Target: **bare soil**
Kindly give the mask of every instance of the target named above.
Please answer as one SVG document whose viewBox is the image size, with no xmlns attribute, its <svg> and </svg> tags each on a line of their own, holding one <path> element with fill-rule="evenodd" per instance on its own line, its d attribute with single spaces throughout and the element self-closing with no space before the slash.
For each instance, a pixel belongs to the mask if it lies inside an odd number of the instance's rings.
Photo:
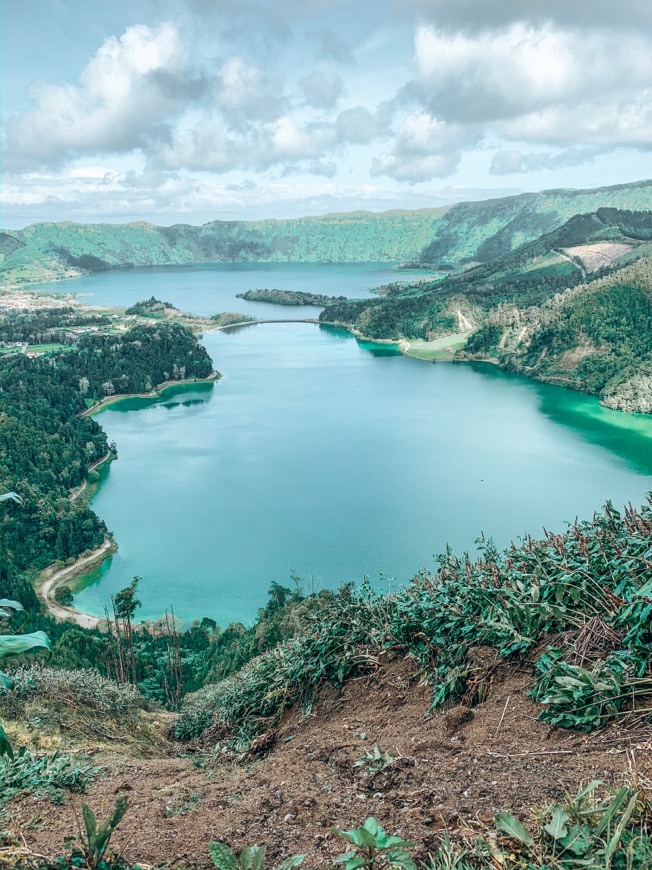
<svg viewBox="0 0 652 870">
<path fill-rule="evenodd" d="M 611 266 L 614 260 L 632 250 L 634 245 L 625 243 L 609 242 L 600 242 L 596 243 L 567 248 L 563 250 L 571 257 L 578 257 L 589 272 L 595 272 L 601 268 Z"/>
<path fill-rule="evenodd" d="M 265 843 L 273 862 L 300 851 L 306 853 L 306 868 L 325 868 L 347 846 L 330 828 L 359 826 L 372 814 L 387 830 L 418 842 L 416 857 L 427 858 L 444 830 L 469 832 L 491 824 L 496 810 L 509 810 L 527 821 L 533 807 L 550 804 L 593 778 L 616 784 L 623 780 L 633 759 L 641 771 L 652 765 L 652 738 L 649 731 L 624 734 L 615 731 L 589 736 L 551 729 L 536 719 L 538 710 L 525 694 L 532 680 L 531 665 L 509 670 L 502 665 L 487 667 L 486 700 L 472 709 L 463 705 L 428 715 L 431 691 L 418 684 L 407 661 L 389 661 L 373 675 L 349 682 L 341 694 L 326 689 L 306 718 L 292 712 L 276 732 L 256 741 L 261 754 L 249 753 L 246 759 L 207 763 L 208 739 L 203 746 L 176 744 L 187 756 L 132 759 L 114 753 L 106 771 L 84 796 L 70 796 L 62 807 L 26 795 L 9 805 L 2 825 L 22 835 L 31 851 L 52 856 L 63 853 L 64 838 L 77 831 L 82 798 L 101 816 L 106 815 L 120 792 L 128 793 L 131 808 L 114 837 L 114 846 L 128 861 L 175 867 L 209 867 L 208 844 L 216 839 L 236 847 Z M 374 773 L 368 765 L 353 766 L 376 745 L 393 759 Z"/>
</svg>

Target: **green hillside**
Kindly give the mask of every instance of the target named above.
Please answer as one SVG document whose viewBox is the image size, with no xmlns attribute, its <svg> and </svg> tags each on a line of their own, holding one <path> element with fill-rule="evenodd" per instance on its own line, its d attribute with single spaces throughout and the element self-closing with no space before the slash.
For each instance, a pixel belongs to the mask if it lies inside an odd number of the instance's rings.
<svg viewBox="0 0 652 870">
<path fill-rule="evenodd" d="M 594 212 L 603 207 L 633 210 L 646 210 L 652 208 L 652 181 L 641 182 L 586 190 L 553 190 L 479 202 L 457 204 L 444 215 L 438 223 L 436 235 L 422 253 L 422 262 L 437 263 L 488 262 L 513 250 L 522 244 L 558 227 L 575 215 Z"/>
<path fill-rule="evenodd" d="M 384 297 L 370 300 L 335 302 L 320 315 L 324 321 L 341 323 L 372 338 L 416 340 L 414 354 L 433 360 L 432 350 L 440 337 L 471 333 L 465 347 L 458 350 L 458 358 L 491 360 L 509 369 L 599 395 L 607 406 L 628 411 L 652 413 L 652 211 L 629 211 L 603 207 L 594 213 L 574 216 L 562 226 L 486 264 L 476 265 L 443 280 L 398 288 Z"/>
<path fill-rule="evenodd" d="M 282 220 L 240 221 L 214 221 L 199 227 L 182 224 L 162 228 L 141 221 L 124 225 L 59 223 L 34 224 L 20 231 L 5 231 L 0 239 L 0 281 L 5 285 L 26 284 L 118 267 L 237 261 L 310 262 L 385 262 L 408 261 L 456 266 L 492 260 L 564 224 L 570 217 L 606 207 L 635 210 L 652 208 L 652 180 L 586 191 L 556 190 L 438 208 L 409 211 L 395 210 L 381 213 L 359 212 Z"/>
</svg>

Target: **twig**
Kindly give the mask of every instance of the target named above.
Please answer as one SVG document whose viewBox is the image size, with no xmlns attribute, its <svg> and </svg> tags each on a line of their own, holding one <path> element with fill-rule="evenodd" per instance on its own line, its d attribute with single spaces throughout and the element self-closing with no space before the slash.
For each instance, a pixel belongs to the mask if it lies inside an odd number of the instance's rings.
<svg viewBox="0 0 652 870">
<path fill-rule="evenodd" d="M 514 754 L 502 754 L 491 751 L 488 750 L 486 754 L 496 757 L 508 759 L 511 758 L 528 756 L 543 755 L 580 754 L 573 750 L 538 751 L 516 753 Z"/>
<path fill-rule="evenodd" d="M 502 725 L 509 703 L 511 699 L 511 695 L 507 697 L 501 717 L 494 733 L 496 737 Z"/>
</svg>

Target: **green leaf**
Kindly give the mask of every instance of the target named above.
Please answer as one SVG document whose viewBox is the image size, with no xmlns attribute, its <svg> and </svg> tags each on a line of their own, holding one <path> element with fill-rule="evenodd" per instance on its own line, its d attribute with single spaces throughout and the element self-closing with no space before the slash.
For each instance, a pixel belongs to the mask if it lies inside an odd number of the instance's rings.
<svg viewBox="0 0 652 870">
<path fill-rule="evenodd" d="M 390 849 L 393 847 L 414 848 L 416 844 L 405 840 L 397 836 L 388 835 L 384 835 L 376 839 L 376 844 L 379 849 Z"/>
<path fill-rule="evenodd" d="M 544 826 L 544 830 L 555 840 L 561 839 L 568 834 L 567 822 L 571 820 L 569 815 L 562 807 L 555 805 L 552 810 L 552 814 L 550 822 Z"/>
<path fill-rule="evenodd" d="M 619 844 L 626 826 L 630 819 L 639 798 L 638 792 L 633 791 L 626 809 L 623 814 L 613 835 L 607 844 L 605 851 L 605 857 L 609 867 L 610 860 Z"/>
<path fill-rule="evenodd" d="M 402 850 L 388 852 L 386 856 L 388 864 L 392 868 L 400 868 L 400 870 L 416 870 L 416 865 L 413 859 L 408 853 Z"/>
<path fill-rule="evenodd" d="M 576 802 L 580 801 L 587 796 L 593 792 L 597 788 L 604 784 L 601 780 L 593 780 L 586 786 L 581 789 L 578 792 L 574 800 Z"/>
<path fill-rule="evenodd" d="M 13 760 L 14 756 L 12 748 L 9 740 L 4 730 L 0 724 L 0 758 L 4 755 L 8 756 L 9 758 Z"/>
<path fill-rule="evenodd" d="M 357 831 L 360 838 L 362 847 L 368 849 L 377 848 L 378 837 L 364 826 Z"/>
<path fill-rule="evenodd" d="M 259 846 L 244 847 L 239 858 L 241 870 L 261 870 L 265 862 L 266 846 Z"/>
<path fill-rule="evenodd" d="M 305 854 L 298 854 L 286 859 L 280 864 L 275 867 L 274 870 L 293 870 L 301 865 L 305 859 Z"/>
<path fill-rule="evenodd" d="M 560 845 L 566 850 L 578 856 L 585 856 L 593 846 L 593 841 L 591 837 L 591 829 L 587 826 L 574 825 L 570 830 L 566 837 L 560 840 Z"/>
<path fill-rule="evenodd" d="M 513 816 L 506 812 L 501 812 L 496 815 L 495 823 L 496 829 L 505 833 L 510 837 L 518 841 L 527 846 L 532 846 L 534 841 L 531 835 L 523 825 Z"/>
<path fill-rule="evenodd" d="M 96 866 L 102 860 L 110 839 L 115 829 L 126 813 L 128 808 L 128 798 L 122 794 L 116 801 L 112 815 L 105 820 L 97 828 L 97 818 L 86 804 L 82 804 L 82 809 L 89 842 L 89 849 Z"/>
<path fill-rule="evenodd" d="M 239 870 L 238 862 L 232 850 L 226 844 L 218 842 L 212 842 L 209 846 L 209 851 L 214 864 L 217 870 Z"/>
<path fill-rule="evenodd" d="M 37 631 L 30 634 L 12 635 L 0 635 L 0 659 L 13 655 L 18 655 L 39 647 L 51 650 L 51 643 L 46 634 L 42 631 Z"/>
<path fill-rule="evenodd" d="M 607 810 L 604 813 L 600 821 L 595 828 L 594 833 L 597 837 L 601 836 L 604 831 L 610 829 L 613 820 L 620 807 L 625 801 L 631 791 L 624 785 L 615 795 Z"/>
<path fill-rule="evenodd" d="M 0 671 L 0 688 L 9 690 L 9 689 L 13 688 L 14 682 L 6 673 Z"/>
<path fill-rule="evenodd" d="M 88 805 L 82 802 L 82 813 L 89 846 L 90 850 L 93 851 L 95 847 L 95 839 L 97 824 L 97 820 L 95 815 Z"/>
<path fill-rule="evenodd" d="M 384 831 L 378 824 L 376 820 L 372 817 L 368 817 L 364 824 L 363 828 L 375 837 L 384 835 Z M 373 749 L 380 754 L 377 743 Z"/>
<path fill-rule="evenodd" d="M 340 829 L 335 828 L 331 830 L 336 834 L 360 849 L 366 845 L 365 840 L 362 834 L 362 829 L 354 829 L 349 831 L 345 831 Z"/>
</svg>

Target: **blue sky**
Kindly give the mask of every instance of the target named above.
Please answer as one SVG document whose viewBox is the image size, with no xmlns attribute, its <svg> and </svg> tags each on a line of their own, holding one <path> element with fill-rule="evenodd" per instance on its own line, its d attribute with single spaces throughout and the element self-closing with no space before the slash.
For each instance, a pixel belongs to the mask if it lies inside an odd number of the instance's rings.
<svg viewBox="0 0 652 870">
<path fill-rule="evenodd" d="M 115 0 L 110 4 L 73 0 L 26 0 L 2 7 L 2 224 L 17 227 L 37 220 L 203 222 L 213 219 L 283 217 L 359 209 L 415 208 L 556 187 L 590 187 L 631 181 L 652 176 L 652 5 L 638 0 L 491 0 L 356 0 Z"/>
</svg>

